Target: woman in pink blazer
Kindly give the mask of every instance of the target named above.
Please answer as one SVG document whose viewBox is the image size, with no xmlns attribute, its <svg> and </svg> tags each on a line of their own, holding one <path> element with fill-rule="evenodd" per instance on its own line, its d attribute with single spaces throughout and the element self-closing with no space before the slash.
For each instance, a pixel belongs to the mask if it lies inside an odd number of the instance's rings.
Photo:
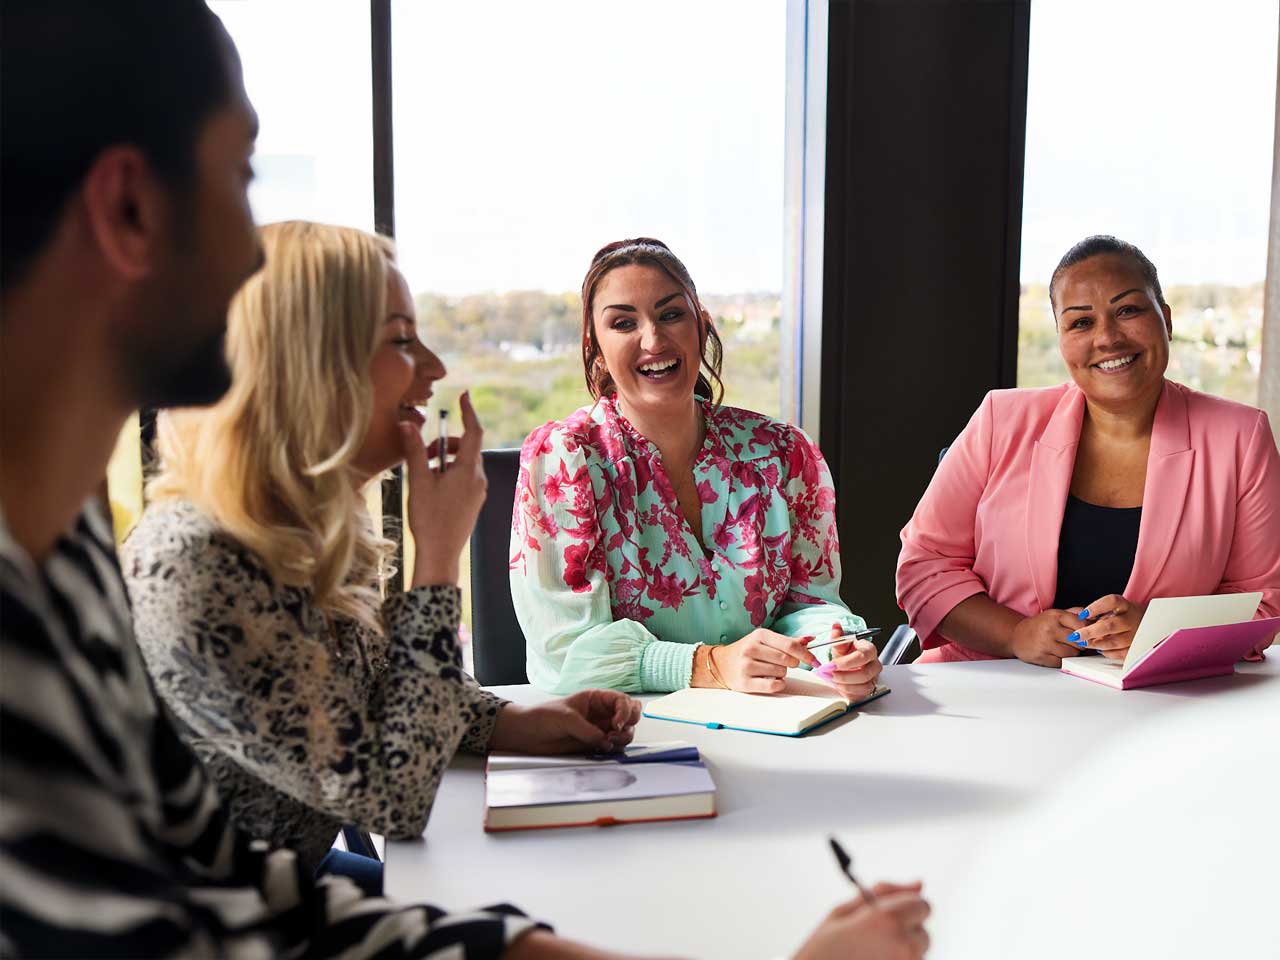
<svg viewBox="0 0 1280 960">
<path fill-rule="evenodd" d="M 1151 598 L 1262 591 L 1257 617 L 1280 616 L 1280 457 L 1265 413 L 1255 408 L 1203 394 L 1165 379 L 1172 319 L 1153 265 L 1136 247 L 1110 237 L 1091 237 L 1071 248 L 1054 272 L 1049 289 L 1062 354 L 1073 382 L 1050 388 L 991 391 L 947 454 L 904 531 L 897 573 L 897 596 L 925 649 L 921 663 L 1010 657 L 1054 667 L 1085 649 L 1123 659 Z"/>
</svg>

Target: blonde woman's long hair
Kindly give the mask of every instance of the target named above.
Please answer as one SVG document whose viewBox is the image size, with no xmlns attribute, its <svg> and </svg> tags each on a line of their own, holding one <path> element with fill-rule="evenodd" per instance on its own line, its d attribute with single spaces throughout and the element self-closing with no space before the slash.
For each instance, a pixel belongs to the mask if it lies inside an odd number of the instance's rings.
<svg viewBox="0 0 1280 960">
<path fill-rule="evenodd" d="M 292 220 L 262 227 L 266 266 L 243 287 L 230 305 L 226 350 L 234 378 L 232 388 L 215 407 L 162 413 L 157 422 L 158 474 L 147 487 L 151 499 L 182 498 L 192 502 L 262 560 L 278 583 L 310 588 L 315 602 L 328 616 L 346 616 L 381 632 L 379 582 L 389 568 L 394 545 L 375 533 L 358 486 L 367 478 L 357 476 L 352 465 L 370 426 L 373 397 L 370 367 L 386 308 L 388 273 L 396 255 L 390 240 L 355 229 Z"/>
</svg>

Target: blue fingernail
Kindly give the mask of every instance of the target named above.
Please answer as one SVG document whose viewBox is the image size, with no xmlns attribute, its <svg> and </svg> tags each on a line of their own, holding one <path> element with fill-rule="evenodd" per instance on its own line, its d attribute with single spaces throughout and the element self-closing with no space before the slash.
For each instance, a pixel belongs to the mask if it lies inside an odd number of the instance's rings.
<svg viewBox="0 0 1280 960">
<path fill-rule="evenodd" d="M 1081 611 L 1079 615 L 1079 619 L 1084 620 L 1088 619 L 1090 615 L 1090 611 L 1086 608 Z"/>
<path fill-rule="evenodd" d="M 1081 648 L 1087 648 L 1087 642 L 1083 640 L 1077 640 L 1079 641 L 1074 641 L 1075 645 Z"/>
<path fill-rule="evenodd" d="M 1078 631 L 1072 633 L 1066 638 L 1068 642 L 1077 643 L 1080 639 L 1080 635 Z"/>
</svg>

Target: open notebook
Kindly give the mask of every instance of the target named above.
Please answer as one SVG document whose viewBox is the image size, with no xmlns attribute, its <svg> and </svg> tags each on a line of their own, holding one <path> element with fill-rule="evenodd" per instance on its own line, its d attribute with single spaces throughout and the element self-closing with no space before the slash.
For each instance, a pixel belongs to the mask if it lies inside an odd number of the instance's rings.
<svg viewBox="0 0 1280 960">
<path fill-rule="evenodd" d="M 712 728 L 723 728 L 783 736 L 800 736 L 888 693 L 888 687 L 879 687 L 867 698 L 851 703 L 834 692 L 832 688 L 802 669 L 789 670 L 784 691 L 778 694 L 751 694 L 723 689 L 689 688 L 666 695 L 647 704 L 643 712 L 645 717 L 697 724 Z"/>
<path fill-rule="evenodd" d="M 1129 689 L 1233 673 L 1236 662 L 1267 636 L 1280 630 L 1280 618 L 1251 620 L 1263 595 L 1259 591 L 1254 593 L 1153 599 L 1148 606 L 1124 661 L 1120 662 L 1097 656 L 1065 658 L 1061 668 L 1064 673 L 1120 689 Z"/>
<path fill-rule="evenodd" d="M 713 817 L 716 813 L 714 783 L 695 746 L 682 741 L 628 746 L 622 755 L 553 757 L 492 753 L 486 762 L 486 807 L 484 829 L 489 832 L 539 828 L 604 825 L 663 820 Z"/>
</svg>

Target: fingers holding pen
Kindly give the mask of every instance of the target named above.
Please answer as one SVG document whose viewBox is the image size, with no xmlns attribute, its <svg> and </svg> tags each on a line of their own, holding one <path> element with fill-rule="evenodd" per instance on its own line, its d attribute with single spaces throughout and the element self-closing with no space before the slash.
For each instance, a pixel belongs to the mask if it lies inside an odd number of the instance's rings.
<svg viewBox="0 0 1280 960">
<path fill-rule="evenodd" d="M 459 461 L 479 461 L 483 442 L 484 431 L 476 414 L 468 391 L 464 391 L 459 398 L 459 403 L 463 428 L 463 434 L 459 445 L 458 454 Z"/>
<path fill-rule="evenodd" d="M 401 449 L 404 459 L 407 478 L 411 488 L 424 482 L 429 470 L 428 461 L 430 455 L 417 428 L 412 423 L 402 422 L 399 426 L 400 431 Z"/>
<path fill-rule="evenodd" d="M 461 439 L 453 436 L 447 436 L 444 440 L 445 456 L 455 458 L 461 448 Z M 426 457 L 427 461 L 436 460 L 440 457 L 441 442 L 439 438 L 433 440 L 426 446 Z M 405 424 L 402 428 L 413 429 L 411 425 Z"/>
<path fill-rule="evenodd" d="M 1123 659 L 1132 643 L 1135 635 L 1145 613 L 1145 607 L 1120 595 L 1112 594 L 1100 598 L 1077 614 L 1075 631 L 1067 638 L 1076 645 L 1098 650 L 1101 654 L 1113 659 Z"/>
<path fill-rule="evenodd" d="M 407 423 L 401 425 L 402 450 L 405 456 L 408 499 L 405 520 L 417 543 L 411 584 L 415 586 L 456 583 L 459 576 L 459 555 L 471 533 L 488 488 L 481 456 L 483 433 L 468 394 L 464 393 L 460 399 L 464 432 L 460 439 L 444 435 L 444 417 L 440 422 L 441 433 L 428 449 L 415 425 Z M 432 453 L 436 459 L 435 470 L 428 464 Z M 447 462 L 450 452 L 456 455 L 451 464 Z"/>
</svg>

